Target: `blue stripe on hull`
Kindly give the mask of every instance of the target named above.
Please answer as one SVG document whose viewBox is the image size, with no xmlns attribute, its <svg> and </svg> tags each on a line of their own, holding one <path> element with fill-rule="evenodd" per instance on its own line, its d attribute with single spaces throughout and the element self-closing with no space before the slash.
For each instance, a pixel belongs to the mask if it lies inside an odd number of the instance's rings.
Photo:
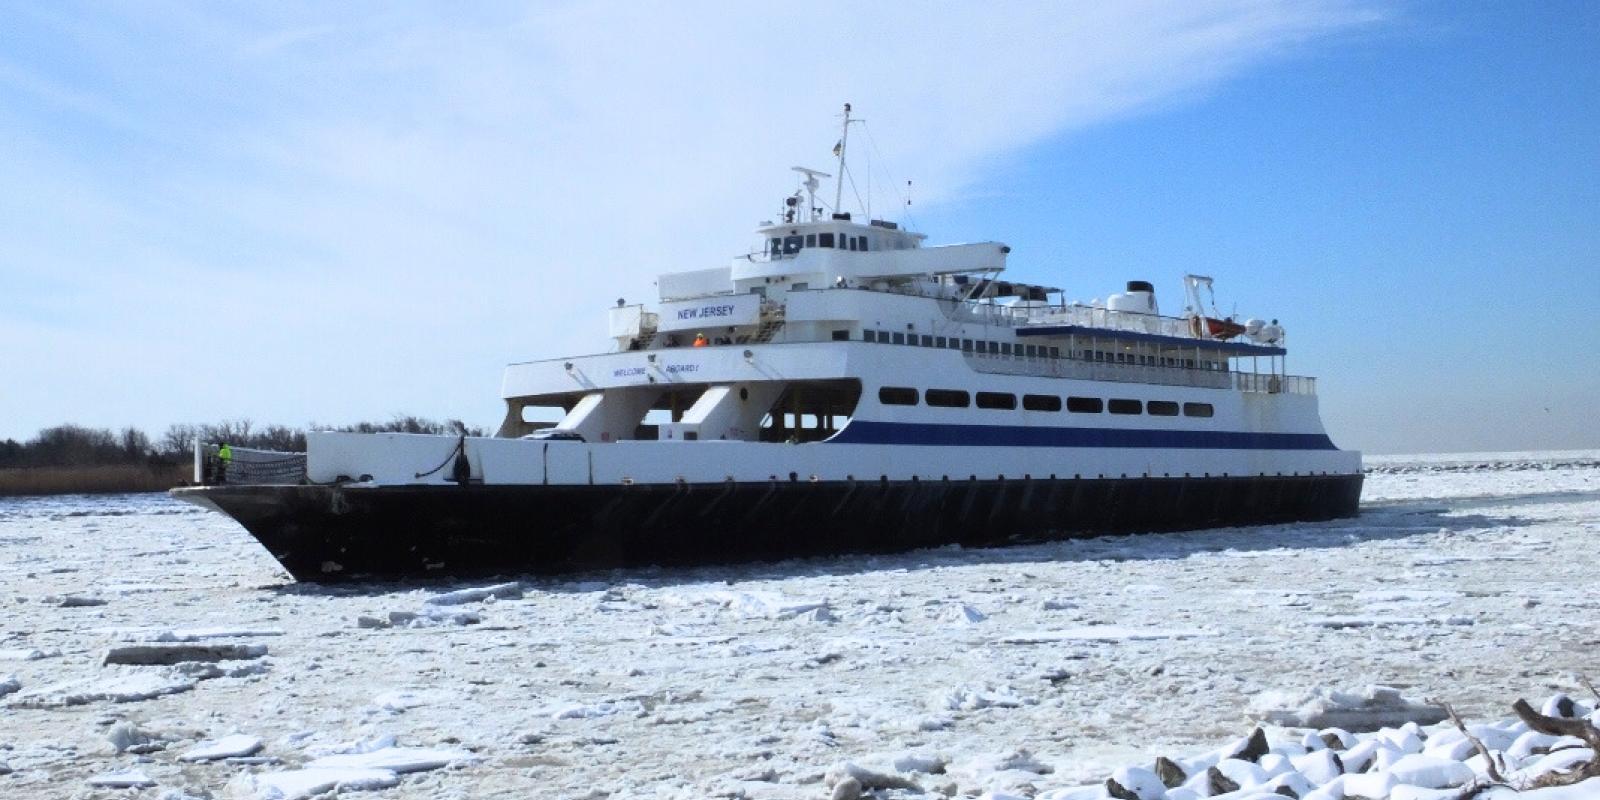
<svg viewBox="0 0 1600 800">
<path fill-rule="evenodd" d="M 962 446 L 1203 449 L 1242 450 L 1337 450 L 1327 434 L 1267 433 L 1219 431 L 1083 428 L 914 423 L 854 420 L 827 442 L 851 444 Z"/>
</svg>

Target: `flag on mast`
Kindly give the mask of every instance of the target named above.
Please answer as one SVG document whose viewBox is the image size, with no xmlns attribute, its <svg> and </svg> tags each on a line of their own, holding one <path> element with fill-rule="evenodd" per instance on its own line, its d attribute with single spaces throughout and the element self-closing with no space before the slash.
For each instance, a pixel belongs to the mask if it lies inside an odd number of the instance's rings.
<svg viewBox="0 0 1600 800">
<path fill-rule="evenodd" d="M 833 155 L 836 157 L 841 155 L 843 147 L 843 143 L 841 139 L 835 146 L 832 151 Z"/>
</svg>

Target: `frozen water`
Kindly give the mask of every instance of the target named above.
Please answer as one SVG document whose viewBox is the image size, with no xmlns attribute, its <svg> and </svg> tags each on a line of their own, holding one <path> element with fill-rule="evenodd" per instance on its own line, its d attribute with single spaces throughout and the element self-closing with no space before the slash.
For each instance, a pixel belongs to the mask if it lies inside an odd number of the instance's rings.
<svg viewBox="0 0 1600 800">
<path fill-rule="evenodd" d="M 1273 709 L 1296 714 L 1322 688 L 1364 698 L 1367 686 L 1396 685 L 1407 703 L 1451 702 L 1489 747 L 1506 752 L 1527 731 L 1503 720 L 1519 695 L 1541 707 L 1556 688 L 1593 707 L 1574 675 L 1591 672 L 1600 637 L 1600 578 L 1587 555 L 1600 549 L 1600 455 L 1375 461 L 1362 518 L 1322 523 L 1106 538 L 983 550 L 956 548 L 731 567 L 611 571 L 557 578 L 513 575 L 479 583 L 404 582 L 326 587 L 292 584 L 251 538 L 225 518 L 156 496 L 0 500 L 0 578 L 7 614 L 0 628 L 0 682 L 13 675 L 21 688 L 0 698 L 0 797 L 57 797 L 85 793 L 88 779 L 130 766 L 106 741 L 119 722 L 159 734 L 137 765 L 165 790 L 199 796 L 289 797 L 356 785 L 385 787 L 382 797 L 829 797 L 828 770 L 843 762 L 947 796 L 1100 797 L 1117 768 L 1150 770 L 1157 757 L 1218 766 L 1262 715 L 1258 698 L 1278 697 Z M 1374 744 L 1376 732 L 1321 736 L 1270 729 L 1274 752 L 1250 764 L 1272 782 L 1297 776 L 1327 797 L 1342 798 L 1332 756 L 1365 745 L 1365 766 L 1398 781 L 1418 737 L 1424 757 L 1468 765 L 1476 755 L 1450 727 L 1399 732 L 1401 715 L 1356 726 L 1396 728 Z M 271 655 L 251 660 L 140 666 L 101 665 L 111 647 L 156 645 L 267 645 Z M 306 769 L 319 758 L 403 747 L 472 755 L 449 768 L 401 775 L 388 768 Z M 243 730 L 262 740 L 280 766 L 181 758 Z M 1530 737 L 1508 770 L 1561 769 L 1573 751 L 1544 754 Z M 1541 800 L 1600 796 L 1596 781 L 1584 793 L 1544 790 L 1522 796 Z M 1389 800 L 1433 790 L 1397 781 Z M 104 606 L 61 606 L 67 595 L 106 599 Z M 1253 770 L 1228 763 L 1236 777 L 1258 778 Z"/>
</svg>

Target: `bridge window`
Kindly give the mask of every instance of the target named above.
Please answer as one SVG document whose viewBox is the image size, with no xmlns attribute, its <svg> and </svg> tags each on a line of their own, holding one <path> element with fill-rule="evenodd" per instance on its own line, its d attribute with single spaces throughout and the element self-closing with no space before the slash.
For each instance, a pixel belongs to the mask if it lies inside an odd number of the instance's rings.
<svg viewBox="0 0 1600 800">
<path fill-rule="evenodd" d="M 807 234 L 805 237 L 805 242 L 804 246 L 808 248 L 817 247 L 816 234 Z"/>
<path fill-rule="evenodd" d="M 1068 397 L 1067 402 L 1067 408 L 1070 413 L 1102 413 L 1103 409 L 1103 402 L 1100 398 L 1080 397 Z"/>
<path fill-rule="evenodd" d="M 868 237 L 864 236 L 858 237 L 859 243 L 859 249 L 862 251 L 866 251 L 870 250 Z"/>
<path fill-rule="evenodd" d="M 968 392 L 963 390 L 930 389 L 925 392 L 924 397 L 926 404 L 930 406 L 956 408 L 967 408 L 970 404 L 970 396 Z"/>
<path fill-rule="evenodd" d="M 1150 415 L 1157 416 L 1178 416 L 1179 412 L 1179 406 L 1177 402 L 1152 400 L 1147 403 L 1147 411 Z"/>
<path fill-rule="evenodd" d="M 782 255 L 782 240 L 779 238 L 771 238 L 769 241 L 769 254 L 774 257 Z"/>
<path fill-rule="evenodd" d="M 1134 399 L 1111 399 L 1108 404 L 1108 409 L 1111 414 L 1130 415 L 1139 415 L 1142 411 L 1142 405 L 1141 401 Z"/>
<path fill-rule="evenodd" d="M 1214 413 L 1213 405 L 1205 403 L 1186 402 L 1183 405 L 1184 416 L 1207 418 L 1213 417 Z"/>
<path fill-rule="evenodd" d="M 1023 409 L 1031 411 L 1058 412 L 1062 409 L 1062 402 L 1059 396 L 1049 395 L 1025 394 L 1022 399 Z"/>
<path fill-rule="evenodd" d="M 784 255 L 792 255 L 796 254 L 802 249 L 803 241 L 803 237 L 799 235 L 791 235 L 784 237 L 782 245 Z"/>
<path fill-rule="evenodd" d="M 1017 401 L 1015 395 L 1009 393 L 985 392 L 979 391 L 976 396 L 976 405 L 980 408 L 998 410 L 1015 410 Z"/>
<path fill-rule="evenodd" d="M 825 248 L 833 248 L 835 245 L 835 234 L 830 232 L 818 234 L 818 246 Z"/>
<path fill-rule="evenodd" d="M 890 387 L 886 386 L 879 389 L 879 402 L 886 405 L 916 405 L 918 401 L 918 393 L 916 389 L 904 387 Z"/>
</svg>

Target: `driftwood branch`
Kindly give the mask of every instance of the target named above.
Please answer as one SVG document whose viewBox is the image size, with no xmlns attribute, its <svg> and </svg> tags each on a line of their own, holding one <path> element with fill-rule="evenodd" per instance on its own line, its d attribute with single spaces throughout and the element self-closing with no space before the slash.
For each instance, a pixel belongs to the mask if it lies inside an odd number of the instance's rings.
<svg viewBox="0 0 1600 800">
<path fill-rule="evenodd" d="M 1559 736 L 1570 736 L 1583 740 L 1593 753 L 1600 753 L 1600 730 L 1585 719 L 1577 718 L 1572 719 L 1546 716 L 1534 710 L 1525 700 L 1519 699 L 1512 707 L 1517 716 L 1532 730 L 1543 734 Z M 1548 773 L 1539 777 L 1534 783 L 1534 787 L 1547 787 L 1572 785 L 1594 777 L 1600 777 L 1600 756 L 1594 756 L 1586 764 L 1578 765 L 1570 771 L 1558 773 Z"/>
<path fill-rule="evenodd" d="M 1442 707 L 1459 730 L 1484 758 L 1486 766 L 1486 773 L 1492 781 L 1501 784 L 1506 784 L 1505 779 L 1498 770 L 1495 758 L 1479 738 L 1471 734 L 1461 719 L 1450 704 L 1429 699 L 1429 702 Z"/>
<path fill-rule="evenodd" d="M 1597 702 L 1600 702 L 1600 692 L 1589 679 L 1587 676 L 1579 676 L 1578 681 L 1595 696 Z"/>
</svg>

